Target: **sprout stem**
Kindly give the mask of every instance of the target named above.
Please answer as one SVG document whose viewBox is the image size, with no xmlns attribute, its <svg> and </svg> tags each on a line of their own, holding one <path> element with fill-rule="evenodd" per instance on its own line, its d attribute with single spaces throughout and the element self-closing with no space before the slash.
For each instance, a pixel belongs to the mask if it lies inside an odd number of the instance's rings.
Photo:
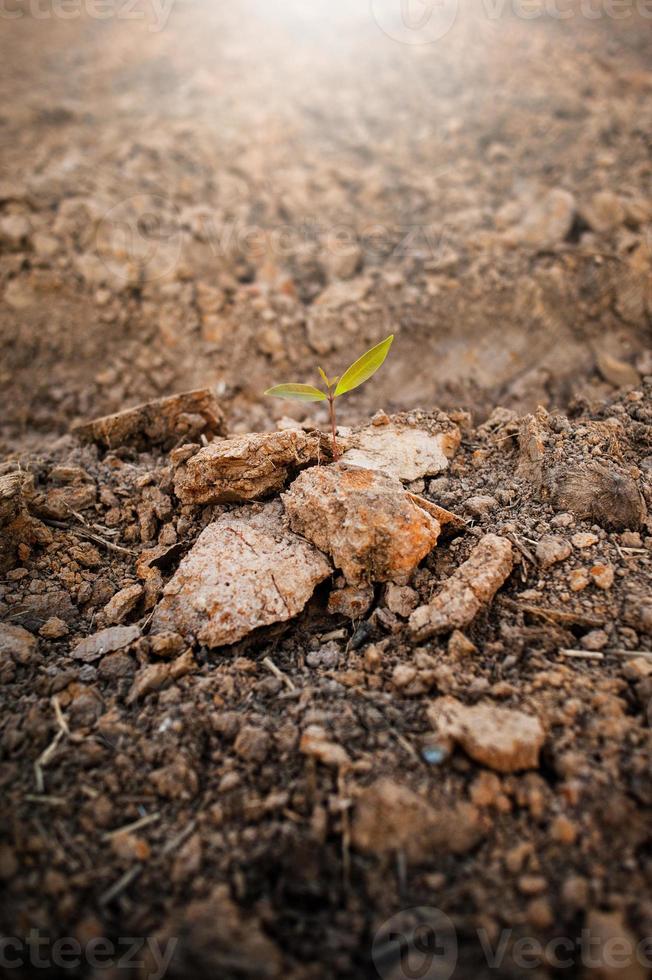
<svg viewBox="0 0 652 980">
<path fill-rule="evenodd" d="M 340 454 L 336 438 L 336 420 L 335 401 L 333 393 L 330 390 L 328 395 L 329 407 L 329 411 L 331 427 L 331 432 L 333 457 L 336 462 L 339 458 Z"/>
</svg>

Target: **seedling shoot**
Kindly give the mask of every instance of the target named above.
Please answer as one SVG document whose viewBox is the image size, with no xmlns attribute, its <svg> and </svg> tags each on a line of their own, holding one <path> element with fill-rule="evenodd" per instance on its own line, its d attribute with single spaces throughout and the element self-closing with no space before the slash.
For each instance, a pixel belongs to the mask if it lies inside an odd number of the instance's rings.
<svg viewBox="0 0 652 980">
<path fill-rule="evenodd" d="M 356 388 L 372 377 L 385 361 L 394 337 L 391 335 L 369 350 L 347 368 L 341 376 L 329 378 L 320 366 L 317 370 L 327 390 L 309 384 L 289 383 L 273 386 L 265 391 L 266 395 L 284 399 L 311 402 L 328 401 L 333 457 L 336 461 L 340 455 L 336 434 L 336 417 L 335 400 L 342 395 Z"/>
</svg>

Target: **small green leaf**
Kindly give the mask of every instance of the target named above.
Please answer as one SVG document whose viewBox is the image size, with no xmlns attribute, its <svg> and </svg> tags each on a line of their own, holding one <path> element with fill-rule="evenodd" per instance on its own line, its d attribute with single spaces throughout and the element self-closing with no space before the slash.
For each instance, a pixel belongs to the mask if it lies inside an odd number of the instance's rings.
<svg viewBox="0 0 652 980">
<path fill-rule="evenodd" d="M 327 396 L 320 390 L 313 386 L 305 384 L 290 383 L 275 386 L 265 391 L 265 395 L 276 397 L 289 400 L 295 400 L 311 402 L 327 400 Z"/>
<path fill-rule="evenodd" d="M 318 367 L 318 370 L 321 377 L 324 382 L 329 389 L 331 385 L 331 383 L 327 376 L 321 367 Z"/>
<path fill-rule="evenodd" d="M 391 335 L 368 351 L 350 366 L 340 378 L 334 393 L 335 398 L 354 389 L 370 378 L 382 365 L 388 353 L 395 336 Z"/>
</svg>

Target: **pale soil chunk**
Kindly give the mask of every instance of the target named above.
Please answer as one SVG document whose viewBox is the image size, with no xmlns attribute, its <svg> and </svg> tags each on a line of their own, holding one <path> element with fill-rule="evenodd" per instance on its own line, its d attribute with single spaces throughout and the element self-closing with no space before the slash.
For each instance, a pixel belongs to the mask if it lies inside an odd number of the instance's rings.
<svg viewBox="0 0 652 980">
<path fill-rule="evenodd" d="M 255 510 L 243 509 L 224 515 L 217 521 L 205 528 L 171 580 L 166 585 L 152 621 L 152 634 L 171 630 L 211 647 L 234 643 L 257 628 L 290 619 L 302 610 L 318 583 L 330 575 L 331 567 L 324 555 L 288 529 L 283 521 L 281 505 L 275 502 Z"/>
<path fill-rule="evenodd" d="M 543 568 L 548 568 L 555 564 L 568 558 L 572 552 L 571 544 L 565 539 L 554 535 L 544 535 L 537 544 L 536 549 L 536 556 L 538 561 Z"/>
<path fill-rule="evenodd" d="M 474 548 L 468 560 L 458 568 L 431 602 L 416 609 L 410 617 L 410 628 L 416 639 L 420 640 L 455 629 L 462 629 L 472 621 L 483 606 L 491 601 L 496 592 L 506 580 L 512 570 L 513 562 L 512 546 L 509 540 L 489 533 Z"/>
<path fill-rule="evenodd" d="M 300 741 L 300 752 L 316 759 L 324 765 L 334 768 L 338 768 L 350 765 L 350 759 L 344 747 L 331 740 L 320 726 L 314 725 L 308 727 L 303 734 Z"/>
<path fill-rule="evenodd" d="M 381 778 L 362 791 L 356 803 L 352 828 L 352 843 L 358 850 L 379 855 L 401 852 L 409 862 L 417 863 L 437 854 L 457 854 L 466 852 L 477 843 L 481 836 L 477 809 L 466 803 L 444 808 L 436 807 L 407 787 L 388 778 Z"/>
<path fill-rule="evenodd" d="M 599 563 L 589 568 L 589 573 L 595 585 L 604 590 L 608 590 L 613 586 L 615 574 L 612 566 L 604 563 Z"/>
<path fill-rule="evenodd" d="M 7 654 L 18 663 L 29 663 L 37 649 L 38 641 L 29 631 L 20 626 L 6 623 L 0 625 L 0 654 Z"/>
<path fill-rule="evenodd" d="M 98 659 L 103 655 L 126 647 L 140 636 L 140 629 L 136 624 L 127 626 L 113 626 L 95 633 L 81 640 L 71 651 L 71 657 L 89 663 Z"/>
<path fill-rule="evenodd" d="M 511 244 L 524 244 L 536 247 L 549 247 L 563 241 L 570 231 L 575 217 L 577 205 L 574 196 L 569 192 L 560 188 L 552 188 L 533 201 L 519 224 L 505 233 L 505 240 Z"/>
<path fill-rule="evenodd" d="M 95 443 L 107 449 L 128 445 L 144 448 L 155 445 L 170 449 L 181 439 L 189 441 L 202 435 L 211 436 L 221 436 L 226 434 L 224 414 L 214 394 L 208 389 L 198 389 L 154 400 L 117 413 L 73 426 L 72 431 L 83 443 Z"/>
<path fill-rule="evenodd" d="M 117 624 L 122 622 L 134 609 L 145 592 L 143 588 L 140 584 L 133 584 L 120 590 L 111 598 L 102 611 L 102 616 L 105 623 L 112 624 Z"/>
<path fill-rule="evenodd" d="M 405 482 L 411 482 L 426 476 L 433 476 L 447 470 L 449 460 L 454 456 L 460 444 L 461 437 L 459 429 L 445 416 L 416 414 L 381 418 L 382 424 L 377 421 L 347 437 L 347 449 L 342 458 L 345 463 L 379 471 Z"/>
<path fill-rule="evenodd" d="M 13 472 L 0 476 L 0 528 L 17 517 L 23 506 L 23 487 L 25 480 L 25 474 L 18 472 Z"/>
<path fill-rule="evenodd" d="M 390 611 L 395 614 L 402 617 L 407 618 L 414 609 L 418 603 L 418 593 L 413 589 L 408 586 L 400 586 L 390 583 L 385 590 L 384 600 L 385 604 Z"/>
<path fill-rule="evenodd" d="M 545 738 L 545 732 L 538 717 L 517 710 L 497 707 L 488 702 L 467 707 L 453 697 L 443 697 L 437 699 L 428 710 L 428 719 L 441 736 L 450 738 L 459 744 L 469 756 L 478 762 L 500 772 L 509 773 L 538 767 L 540 750 Z"/>
<path fill-rule="evenodd" d="M 191 649 L 186 652 L 171 662 L 160 662 L 148 665 L 140 670 L 137 675 L 127 697 L 127 704 L 130 704 L 150 693 L 158 690 L 177 680 L 196 669 L 196 665 Z"/>
<path fill-rule="evenodd" d="M 214 442 L 200 450 L 177 469 L 175 477 L 175 493 L 183 503 L 194 504 L 252 501 L 281 490 L 294 472 L 327 457 L 327 451 L 321 444 L 320 433 L 308 433 L 295 429 L 277 432 L 245 434 Z"/>
<path fill-rule="evenodd" d="M 292 529 L 331 556 L 336 567 L 340 569 L 349 583 L 356 584 L 362 581 L 403 581 L 434 546 L 439 536 L 440 524 L 414 501 L 398 480 L 372 470 L 352 468 L 339 463 L 303 471 L 282 498 Z"/>
<path fill-rule="evenodd" d="M 352 620 L 361 619 L 369 609 L 374 599 L 374 591 L 370 585 L 364 584 L 358 586 L 344 586 L 343 588 L 335 589 L 330 593 L 328 600 L 328 612 L 334 615 L 339 614 L 345 616 Z"/>
</svg>

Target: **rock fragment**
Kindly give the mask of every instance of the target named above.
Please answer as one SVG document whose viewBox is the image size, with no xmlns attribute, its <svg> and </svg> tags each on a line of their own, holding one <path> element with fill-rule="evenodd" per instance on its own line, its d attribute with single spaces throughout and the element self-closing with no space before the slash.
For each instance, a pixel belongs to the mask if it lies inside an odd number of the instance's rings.
<svg viewBox="0 0 652 980">
<path fill-rule="evenodd" d="M 330 466 L 315 467 L 300 474 L 282 498 L 292 528 L 330 556 L 351 585 L 365 581 L 403 581 L 436 544 L 440 529 L 439 523 L 408 494 L 398 480 L 372 470 L 348 467 L 341 462 Z"/>
<path fill-rule="evenodd" d="M 581 550 L 589 548 L 597 544 L 599 540 L 598 536 L 592 532 L 578 532 L 571 537 L 571 542 L 574 547 Z"/>
<path fill-rule="evenodd" d="M 118 591 L 109 601 L 105 606 L 102 612 L 104 622 L 111 624 L 120 624 L 132 612 L 144 594 L 144 590 L 142 586 L 138 584 L 133 584 Z"/>
<path fill-rule="evenodd" d="M 469 558 L 456 570 L 429 604 L 418 607 L 412 614 L 409 621 L 410 628 L 416 639 L 420 640 L 455 629 L 462 629 L 471 623 L 484 604 L 488 604 L 510 574 L 513 564 L 512 546 L 509 540 L 489 533 L 483 537 L 473 550 Z"/>
<path fill-rule="evenodd" d="M 512 709 L 497 707 L 489 702 L 467 707 L 453 697 L 440 697 L 428 709 L 428 719 L 442 738 L 450 738 L 461 746 L 468 755 L 476 761 L 499 772 L 510 773 L 538 767 L 540 750 L 545 739 L 545 733 L 540 721 L 536 716 Z"/>
<path fill-rule="evenodd" d="M 522 244 L 540 248 L 551 247 L 565 240 L 572 227 L 576 212 L 576 202 L 574 196 L 567 191 L 559 188 L 553 188 L 543 195 L 530 206 L 519 225 L 505 233 L 505 239 L 510 244 Z"/>
<path fill-rule="evenodd" d="M 22 509 L 23 505 L 23 488 L 25 480 L 25 474 L 18 472 L 13 472 L 0 476 L 0 528 L 13 521 L 18 516 Z"/>
<path fill-rule="evenodd" d="M 443 414 L 413 413 L 394 417 L 381 417 L 382 424 L 373 423 L 353 433 L 346 440 L 347 448 L 342 458 L 343 462 L 356 466 L 376 470 L 405 482 L 412 482 L 427 476 L 433 476 L 447 470 L 449 461 L 459 448 L 461 437 L 459 429 Z"/>
<path fill-rule="evenodd" d="M 214 442 L 200 450 L 177 469 L 175 477 L 175 493 L 184 504 L 199 504 L 254 501 L 284 488 L 293 473 L 328 456 L 319 433 L 307 433 L 301 430 L 293 429 L 284 431 L 241 435 Z"/>
<path fill-rule="evenodd" d="M 437 854 L 461 854 L 473 847 L 482 835 L 477 810 L 469 804 L 461 803 L 454 807 L 436 807 L 404 785 L 388 778 L 381 778 L 362 791 L 356 802 L 352 827 L 352 842 L 354 847 L 366 853 L 383 854 L 402 853 L 409 863 L 417 863 Z"/>
<path fill-rule="evenodd" d="M 127 626 L 113 626 L 99 631 L 81 640 L 71 651 L 71 656 L 75 659 L 90 663 L 99 659 L 105 654 L 125 648 L 140 636 L 140 629 L 136 624 Z"/>
<path fill-rule="evenodd" d="M 170 449 L 182 438 L 189 441 L 202 436 L 224 436 L 226 432 L 223 412 L 215 396 L 210 389 L 199 389 L 154 400 L 117 413 L 73 426 L 72 432 L 84 443 L 94 443 L 107 449 L 128 445 L 143 449 L 154 445 Z"/>
<path fill-rule="evenodd" d="M 64 521 L 70 518 L 71 512 L 82 511 L 92 506 L 96 502 L 97 492 L 95 484 L 87 484 L 80 486 L 69 486 L 55 487 L 48 490 L 45 495 L 37 495 L 32 503 L 32 509 L 40 516 L 57 520 Z"/>
<path fill-rule="evenodd" d="M 496 500 L 493 496 L 487 495 L 476 495 L 464 501 L 464 508 L 467 513 L 476 518 L 481 518 L 485 516 L 495 509 L 498 505 Z"/>
<path fill-rule="evenodd" d="M 68 626 L 63 620 L 58 617 L 51 617 L 43 624 L 39 630 L 39 635 L 46 639 L 58 639 L 66 636 L 69 632 Z"/>
<path fill-rule="evenodd" d="M 374 592 L 371 586 L 364 583 L 358 586 L 350 586 L 346 585 L 342 588 L 334 589 L 330 594 L 328 600 L 328 612 L 334 615 L 339 614 L 354 620 L 362 618 L 369 609 L 374 599 Z"/>
<path fill-rule="evenodd" d="M 408 586 L 399 586 L 391 583 L 385 588 L 384 601 L 387 608 L 393 613 L 404 618 L 408 617 L 418 604 L 418 594 L 415 590 Z"/>
<path fill-rule="evenodd" d="M 604 590 L 608 590 L 613 586 L 615 573 L 613 567 L 604 563 L 598 563 L 589 568 L 589 573 L 592 580 L 596 586 Z"/>
<path fill-rule="evenodd" d="M 211 647 L 234 643 L 259 627 L 287 620 L 299 613 L 312 594 L 316 585 L 331 574 L 331 567 L 326 558 L 309 543 L 288 530 L 283 520 L 281 505 L 274 502 L 256 509 L 243 509 L 226 514 L 205 528 L 163 591 L 163 596 L 155 610 L 151 633 L 173 631 Z"/>
<path fill-rule="evenodd" d="M 37 650 L 38 641 L 29 631 L 20 626 L 5 623 L 0 625 L 0 655 L 8 655 L 17 663 L 26 664 L 30 662 Z"/>
<path fill-rule="evenodd" d="M 545 569 L 568 558 L 572 552 L 572 548 L 570 544 L 566 539 L 553 535 L 544 535 L 537 544 L 536 549 L 536 556 L 540 565 Z"/>
<path fill-rule="evenodd" d="M 300 751 L 305 755 L 311 756 L 326 766 L 337 768 L 350 765 L 350 758 L 344 747 L 330 739 L 324 729 L 316 725 L 312 725 L 305 730 L 300 741 Z"/>
<path fill-rule="evenodd" d="M 160 662 L 146 666 L 139 671 L 136 677 L 127 697 L 127 704 L 130 704 L 142 698 L 147 694 L 158 690 L 191 672 L 197 667 L 191 650 L 187 650 L 184 654 L 169 662 Z"/>
</svg>

